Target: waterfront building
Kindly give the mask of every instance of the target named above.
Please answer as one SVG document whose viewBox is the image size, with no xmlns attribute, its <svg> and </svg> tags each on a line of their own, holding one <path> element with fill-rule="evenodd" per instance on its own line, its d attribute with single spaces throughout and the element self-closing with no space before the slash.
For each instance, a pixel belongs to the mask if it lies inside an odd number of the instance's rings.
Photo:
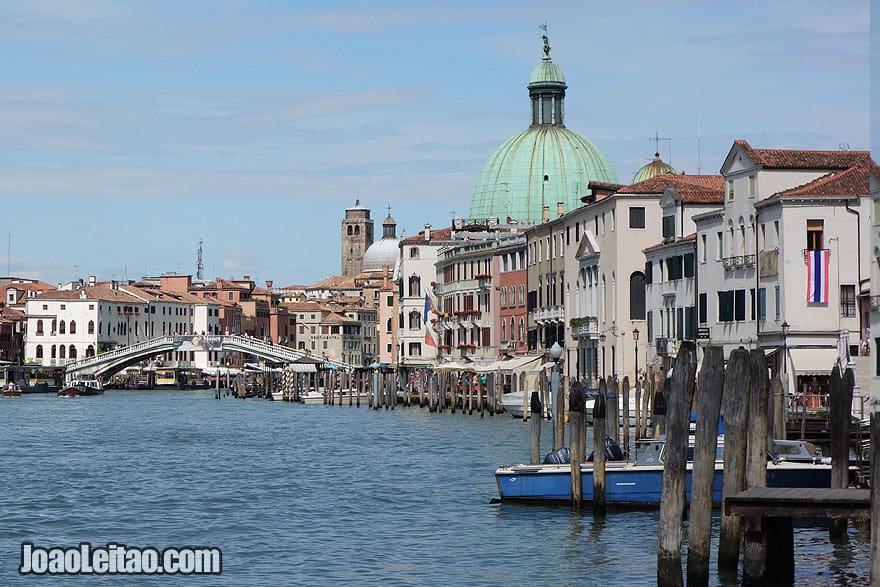
<svg viewBox="0 0 880 587">
<path fill-rule="evenodd" d="M 874 399 L 880 399 L 880 292 L 880 249 L 880 169 L 874 165 L 869 176 L 869 185 L 872 209 L 871 207 L 870 253 L 868 253 L 870 269 L 870 316 L 868 336 L 869 342 L 868 350 L 870 355 L 874 357 L 869 366 L 870 380 L 870 392 Z"/>
<path fill-rule="evenodd" d="M 528 129 L 503 143 L 488 160 L 475 187 L 469 210 L 470 220 L 494 218 L 527 225 L 541 223 L 549 218 L 549 210 L 560 208 L 564 212 L 580 207 L 581 197 L 587 193 L 589 182 L 596 181 L 617 183 L 617 177 L 607 158 L 593 143 L 568 129 L 564 125 L 566 82 L 562 70 L 551 60 L 549 42 L 545 34 L 542 59 L 531 75 L 528 85 L 530 105 L 530 124 Z"/>
<path fill-rule="evenodd" d="M 47 283 L 36 280 L 18 277 L 9 276 L 0 278 L 0 362 L 21 364 L 24 357 L 24 336 L 26 328 L 26 304 L 27 300 L 47 291 L 53 291 L 55 287 Z"/>
<path fill-rule="evenodd" d="M 640 332 L 640 341 L 636 351 L 640 353 L 640 368 L 656 370 L 668 367 L 668 359 L 676 355 L 682 340 L 694 340 L 705 333 L 697 330 L 694 309 L 696 305 L 695 286 L 697 278 L 696 265 L 696 240 L 694 216 L 717 208 L 722 205 L 724 180 L 721 175 L 708 176 L 678 176 L 664 190 L 660 199 L 662 219 L 662 240 L 644 250 L 645 258 L 646 304 L 645 331 Z"/>
<path fill-rule="evenodd" d="M 872 250 L 869 176 L 878 170 L 867 151 L 815 151 L 753 148 L 744 140 L 734 142 L 720 170 L 724 178 L 724 205 L 719 210 L 696 215 L 697 325 L 707 333 L 700 343 L 723 345 L 725 354 L 739 345 L 766 350 L 774 370 L 782 375 L 787 391 L 805 390 L 814 377 L 826 392 L 828 377 L 836 360 L 847 362 L 863 354 L 868 339 Z"/>
<path fill-rule="evenodd" d="M 370 217 L 370 209 L 361 205 L 359 199 L 356 199 L 355 205 L 345 210 L 345 216 L 342 221 L 341 240 L 341 248 L 342 254 L 341 265 L 342 277 L 352 277 L 361 273 L 363 269 L 363 258 L 367 250 L 373 243 L 373 221 Z"/>
<path fill-rule="evenodd" d="M 443 344 L 441 333 L 437 324 L 439 317 L 438 313 L 437 274 L 436 264 L 440 250 L 455 244 L 453 237 L 454 231 L 451 227 L 432 231 L 431 224 L 425 224 L 424 230 L 411 237 L 400 239 L 400 326 L 398 330 L 398 338 L 401 349 L 400 364 L 401 368 L 417 368 L 437 365 L 439 350 L 438 346 Z"/>
<path fill-rule="evenodd" d="M 517 251 L 524 252 L 525 236 L 517 225 L 498 225 L 493 223 L 464 226 L 451 237 L 455 244 L 441 249 L 436 264 L 436 283 L 434 290 L 437 296 L 438 315 L 435 329 L 438 333 L 438 358 L 443 359 L 459 359 L 485 365 L 501 358 L 502 328 L 502 290 L 500 284 L 502 253 L 515 256 Z M 516 320 L 512 307 L 507 307 L 507 291 L 504 290 L 504 303 L 507 310 L 504 318 Z M 516 290 L 525 282 L 516 283 L 507 275 L 506 286 Z M 507 336 L 508 322 L 504 322 L 504 343 L 509 351 Z M 525 308 L 523 304 L 519 317 L 524 318 Z"/>
</svg>

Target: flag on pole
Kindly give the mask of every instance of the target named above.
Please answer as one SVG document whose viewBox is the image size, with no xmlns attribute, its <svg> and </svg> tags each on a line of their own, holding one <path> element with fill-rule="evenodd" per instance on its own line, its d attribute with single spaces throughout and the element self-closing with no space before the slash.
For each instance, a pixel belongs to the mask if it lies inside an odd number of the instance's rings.
<svg viewBox="0 0 880 587">
<path fill-rule="evenodd" d="M 431 334 L 428 319 L 428 315 L 433 309 L 429 295 L 426 292 L 425 297 L 425 301 L 423 313 L 423 322 L 425 329 L 425 344 L 432 346 L 436 346 L 436 343 L 433 338 Z"/>
<path fill-rule="evenodd" d="M 829 279 L 829 267 L 830 251 L 825 249 L 807 251 L 807 303 L 828 303 Z"/>
</svg>

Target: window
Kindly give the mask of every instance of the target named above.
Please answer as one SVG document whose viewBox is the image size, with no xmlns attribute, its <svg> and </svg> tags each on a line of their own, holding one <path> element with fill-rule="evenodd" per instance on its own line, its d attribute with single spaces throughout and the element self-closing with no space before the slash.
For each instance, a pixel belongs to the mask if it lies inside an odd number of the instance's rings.
<svg viewBox="0 0 880 587">
<path fill-rule="evenodd" d="M 59 334 L 66 334 L 66 324 L 64 320 L 61 320 L 59 324 L 59 331 L 58 329 Z"/>
<path fill-rule="evenodd" d="M 664 239 L 671 238 L 675 237 L 675 217 L 672 215 L 662 217 L 662 236 Z"/>
<path fill-rule="evenodd" d="M 840 287 L 840 317 L 856 317 L 856 304 L 855 285 L 849 284 L 842 284 Z"/>
<path fill-rule="evenodd" d="M 778 321 L 781 315 L 781 295 L 780 286 L 776 285 L 775 288 L 775 319 Z"/>
<path fill-rule="evenodd" d="M 646 284 L 653 284 L 653 261 L 646 261 L 644 275 Z"/>
<path fill-rule="evenodd" d="M 699 323 L 704 324 L 707 322 L 707 293 L 699 293 L 699 300 L 698 315 Z"/>
<path fill-rule="evenodd" d="M 69 327 L 69 333 L 72 334 L 76 334 L 76 323 L 75 321 L 71 321 Z"/>
<path fill-rule="evenodd" d="M 716 235 L 716 244 L 717 248 L 715 260 L 721 260 L 723 256 L 723 232 L 719 231 Z"/>
<path fill-rule="evenodd" d="M 645 207 L 629 207 L 629 228 L 634 229 L 644 229 L 646 225 Z"/>
<path fill-rule="evenodd" d="M 408 356 L 421 356 L 422 347 L 421 343 L 415 342 L 410 342 L 408 346 Z"/>
<path fill-rule="evenodd" d="M 823 242 L 824 220 L 820 219 L 811 220 L 807 219 L 807 244 L 806 248 L 809 250 L 818 250 L 823 248 Z"/>
<path fill-rule="evenodd" d="M 420 286 L 420 279 L 418 275 L 414 275 L 409 278 L 409 297 L 421 297 Z"/>
<path fill-rule="evenodd" d="M 757 316 L 758 320 L 766 320 L 766 288 L 758 288 L 757 310 L 758 314 Z"/>
<path fill-rule="evenodd" d="M 391 318 L 388 318 L 386 324 L 386 332 L 389 333 L 393 332 L 393 323 Z"/>
<path fill-rule="evenodd" d="M 392 295 L 388 295 L 387 297 L 386 295 L 386 306 L 389 307 L 393 307 L 393 297 Z"/>
<path fill-rule="evenodd" d="M 42 336 L 44 333 L 43 320 L 39 319 L 41 320 L 37 320 L 36 327 L 36 335 Z"/>
<path fill-rule="evenodd" d="M 746 317 L 745 294 L 745 290 L 735 290 L 734 295 L 734 319 L 737 321 L 744 321 Z"/>
<path fill-rule="evenodd" d="M 683 273 L 684 277 L 694 277 L 694 253 L 686 253 L 683 257 Z"/>
<path fill-rule="evenodd" d="M 409 326 L 408 326 L 410 330 L 417 330 L 421 328 L 421 314 L 416 311 L 412 311 L 409 315 Z"/>
<path fill-rule="evenodd" d="M 706 256 L 706 252 L 707 236 L 704 234 L 700 234 L 700 249 L 699 253 L 700 257 L 700 263 L 706 263 L 707 258 Z"/>
<path fill-rule="evenodd" d="M 721 292 L 718 292 L 718 318 L 719 322 L 731 322 L 734 318 L 734 299 L 733 291 L 725 291 Z"/>
<path fill-rule="evenodd" d="M 682 278 L 683 271 L 682 262 L 682 256 L 675 256 L 667 259 L 666 263 L 669 281 L 678 280 Z"/>
<path fill-rule="evenodd" d="M 88 334 L 94 334 L 95 328 L 95 326 L 94 321 L 89 321 L 88 326 Z"/>
<path fill-rule="evenodd" d="M 410 258 L 413 259 L 418 259 L 419 257 L 419 248 L 417 247 L 412 247 L 410 250 Z"/>
<path fill-rule="evenodd" d="M 630 320 L 641 320 L 645 319 L 646 304 L 645 295 L 645 275 L 640 272 L 634 272 L 630 277 Z"/>
<path fill-rule="evenodd" d="M 43 346 L 41 345 L 37 345 L 36 348 L 36 358 L 38 359 L 42 359 L 43 357 Z"/>
<path fill-rule="evenodd" d="M 653 341 L 653 311 L 648 311 L 647 314 L 646 324 L 647 326 L 647 342 L 650 343 Z"/>
<path fill-rule="evenodd" d="M 748 175 L 748 193 L 750 197 L 754 197 L 756 194 L 756 175 Z"/>
<path fill-rule="evenodd" d="M 726 183 L 727 187 L 727 200 L 729 201 L 733 201 L 734 197 L 733 179 L 728 179 Z"/>
</svg>

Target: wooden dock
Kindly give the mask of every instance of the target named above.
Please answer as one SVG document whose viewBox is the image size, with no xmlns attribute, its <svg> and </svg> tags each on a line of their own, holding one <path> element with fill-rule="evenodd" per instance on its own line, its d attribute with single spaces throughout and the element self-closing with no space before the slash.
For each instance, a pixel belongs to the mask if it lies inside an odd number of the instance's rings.
<svg viewBox="0 0 880 587">
<path fill-rule="evenodd" d="M 846 517 L 851 518 L 868 518 L 870 514 L 870 489 L 796 488 L 778 488 L 756 487 L 726 498 L 725 503 L 726 511 L 734 515 L 746 517 L 824 518 Z"/>
</svg>

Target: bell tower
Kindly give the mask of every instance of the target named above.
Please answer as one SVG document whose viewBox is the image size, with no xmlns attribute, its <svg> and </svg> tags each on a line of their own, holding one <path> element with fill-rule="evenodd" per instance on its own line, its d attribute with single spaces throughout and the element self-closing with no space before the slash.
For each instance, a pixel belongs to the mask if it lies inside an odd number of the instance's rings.
<svg viewBox="0 0 880 587">
<path fill-rule="evenodd" d="M 355 276 L 361 273 L 364 254 L 373 242 L 374 228 L 369 209 L 361 205 L 357 198 L 355 205 L 345 210 L 345 217 L 342 222 L 341 243 L 342 250 L 341 259 L 341 276 Z"/>
</svg>

